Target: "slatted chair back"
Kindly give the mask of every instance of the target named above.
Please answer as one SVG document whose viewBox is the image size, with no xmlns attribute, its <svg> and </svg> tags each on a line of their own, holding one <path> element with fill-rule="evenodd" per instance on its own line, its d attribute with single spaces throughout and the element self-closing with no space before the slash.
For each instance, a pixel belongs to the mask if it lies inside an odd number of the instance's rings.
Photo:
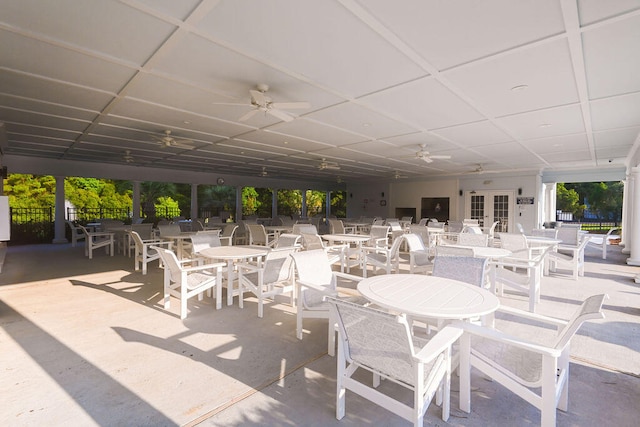
<svg viewBox="0 0 640 427">
<path fill-rule="evenodd" d="M 485 247 L 488 245 L 488 239 L 490 237 L 486 234 L 461 233 L 458 237 L 458 244 L 466 246 L 470 246 Z"/>
</svg>

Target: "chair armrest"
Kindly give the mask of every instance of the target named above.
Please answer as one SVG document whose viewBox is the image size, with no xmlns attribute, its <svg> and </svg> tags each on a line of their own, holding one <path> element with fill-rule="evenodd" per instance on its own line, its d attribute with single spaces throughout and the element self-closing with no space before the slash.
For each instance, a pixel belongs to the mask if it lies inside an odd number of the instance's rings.
<svg viewBox="0 0 640 427">
<path fill-rule="evenodd" d="M 429 362 L 455 343 L 462 335 L 464 331 L 460 328 L 452 325 L 447 325 L 434 336 L 414 357 L 419 361 L 425 363 Z"/>
<path fill-rule="evenodd" d="M 241 269 L 249 271 L 257 272 L 261 270 L 264 270 L 264 263 L 262 267 L 258 267 L 258 265 L 250 263 L 244 262 L 240 263 L 236 264 L 236 265 L 239 271 Z"/>
<path fill-rule="evenodd" d="M 320 287 L 315 284 L 303 281 L 297 280 L 295 281 L 298 285 L 306 287 L 323 294 L 329 296 L 337 296 L 338 294 L 337 290 L 332 290 L 328 291 L 326 287 Z"/>
<path fill-rule="evenodd" d="M 526 311 L 511 307 L 502 305 L 496 311 L 508 314 L 524 318 L 561 327 L 565 326 L 569 322 L 565 320 Z"/>
<path fill-rule="evenodd" d="M 464 329 L 465 333 L 469 333 L 482 338 L 500 342 L 515 347 L 543 355 L 547 355 L 553 357 L 559 357 L 562 353 L 562 349 L 556 349 L 543 346 L 524 340 L 519 337 L 513 336 L 494 329 L 466 322 L 456 322 L 455 326 Z"/>
<path fill-rule="evenodd" d="M 220 270 L 224 267 L 226 267 L 226 263 L 225 263 L 219 262 L 221 263 L 216 263 L 199 265 L 188 267 L 183 268 L 182 271 L 187 272 L 194 272 L 208 269 L 212 269 L 216 268 Z M 193 260 L 184 260 L 187 262 L 191 262 Z"/>
<path fill-rule="evenodd" d="M 364 279 L 363 277 L 358 276 L 346 273 L 338 272 L 333 272 L 333 274 L 335 277 L 339 277 L 345 279 L 354 281 L 358 281 L 358 282 Z"/>
</svg>

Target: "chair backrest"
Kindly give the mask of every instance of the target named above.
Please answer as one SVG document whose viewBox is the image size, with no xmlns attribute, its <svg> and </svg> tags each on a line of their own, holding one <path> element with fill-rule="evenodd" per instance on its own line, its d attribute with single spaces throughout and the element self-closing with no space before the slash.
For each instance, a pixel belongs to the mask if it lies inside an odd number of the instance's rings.
<svg viewBox="0 0 640 427">
<path fill-rule="evenodd" d="M 302 233 L 303 248 L 308 251 L 311 250 L 324 249 L 325 247 L 323 242 L 320 236 L 315 234 Z"/>
<path fill-rule="evenodd" d="M 221 237 L 233 237 L 233 235 L 239 226 L 235 224 L 225 224 L 222 232 Z"/>
<path fill-rule="evenodd" d="M 250 244 L 255 245 L 261 245 L 266 246 L 268 242 L 267 239 L 267 235 L 264 226 L 261 224 L 255 224 L 247 223 L 246 226 L 249 233 L 250 239 Z"/>
<path fill-rule="evenodd" d="M 131 229 L 133 231 L 137 232 L 141 239 L 144 240 L 148 240 L 152 239 L 153 228 L 153 224 L 151 223 L 146 223 L 142 224 L 132 224 Z"/>
<path fill-rule="evenodd" d="M 293 225 L 293 234 L 300 234 L 304 233 L 309 234 L 318 234 L 318 231 L 316 226 L 312 224 L 298 223 L 297 223 Z"/>
<path fill-rule="evenodd" d="M 342 221 L 337 219 L 329 219 L 330 227 L 330 233 L 333 234 L 345 234 L 345 232 L 344 225 Z"/>
<path fill-rule="evenodd" d="M 159 223 L 158 228 L 160 236 L 179 235 L 181 234 L 181 229 L 179 225 L 177 224 L 164 224 L 160 225 Z"/>
<path fill-rule="evenodd" d="M 452 279 L 479 286 L 484 286 L 486 275 L 487 258 L 477 258 L 465 256 L 436 256 L 434 260 L 432 275 L 434 276 Z"/>
<path fill-rule="evenodd" d="M 479 225 L 479 220 L 477 219 L 472 219 L 467 218 L 463 219 L 463 225 L 471 226 L 476 225 L 476 226 Z"/>
<path fill-rule="evenodd" d="M 297 248 L 301 246 L 300 241 L 302 238 L 302 236 L 297 234 L 292 234 L 282 233 L 278 238 L 276 242 L 274 247 L 276 248 L 293 247 Z"/>
<path fill-rule="evenodd" d="M 474 253 L 472 248 L 461 247 L 454 245 L 436 245 L 436 257 L 458 256 L 473 257 Z"/>
<path fill-rule="evenodd" d="M 291 278 L 292 264 L 293 260 L 290 255 L 296 251 L 296 248 L 292 247 L 283 247 L 285 248 L 274 249 L 270 250 L 265 257 L 263 266 L 264 268 L 264 275 L 263 277 L 264 283 L 273 283 L 285 281 Z"/>
<path fill-rule="evenodd" d="M 169 272 L 169 277 L 172 282 L 177 282 L 181 280 L 181 269 L 180 264 L 174 252 L 168 249 L 161 247 L 155 246 L 151 246 L 152 249 L 156 250 L 160 257 L 164 266 L 165 270 Z"/>
<path fill-rule="evenodd" d="M 137 250 L 141 252 L 144 245 L 143 240 L 137 231 L 130 231 L 130 234 L 133 240 Z"/>
<path fill-rule="evenodd" d="M 451 221 L 451 220 L 447 222 L 447 231 L 455 233 L 460 232 L 461 232 L 463 228 L 463 224 L 462 221 Z"/>
<path fill-rule="evenodd" d="M 528 248 L 526 237 L 524 235 L 516 233 L 498 233 L 499 238 L 501 247 L 504 249 L 510 250 L 511 252 L 523 250 Z"/>
<path fill-rule="evenodd" d="M 411 216 L 402 216 L 400 220 L 404 222 L 406 222 L 411 223 L 413 219 L 413 217 Z"/>
<path fill-rule="evenodd" d="M 197 253 L 204 249 L 221 246 L 221 242 L 219 236 L 214 233 L 197 233 L 190 237 L 192 244 L 192 249 L 193 253 Z"/>
<path fill-rule="evenodd" d="M 79 235 L 83 234 L 83 232 L 82 228 L 78 226 L 71 221 L 67 221 L 69 220 L 65 221 L 70 228 L 73 235 L 74 234 Z"/>
<path fill-rule="evenodd" d="M 333 272 L 328 257 L 324 250 L 309 250 L 305 251 L 295 252 L 290 255 L 293 258 L 299 281 L 309 283 L 319 288 L 329 291 L 335 290 L 335 284 Z M 299 297 L 306 306 L 316 305 L 322 302 L 323 294 L 311 289 L 305 289 Z"/>
<path fill-rule="evenodd" d="M 427 226 L 416 224 L 410 224 L 409 227 L 409 233 L 415 234 L 419 236 L 422 240 L 424 244 L 424 245 L 429 246 L 429 234 Z"/>
<path fill-rule="evenodd" d="M 396 315 L 335 298 L 326 297 L 335 315 L 343 341 L 346 345 L 345 356 L 349 362 L 353 362 L 398 381 L 411 385 L 415 384 L 414 358 L 415 350 L 409 327 L 405 317 Z"/>
<path fill-rule="evenodd" d="M 531 234 L 533 236 L 552 238 L 557 238 L 558 229 L 545 229 L 536 228 L 532 229 Z"/>
<path fill-rule="evenodd" d="M 607 295 L 605 294 L 598 294 L 587 298 L 573 314 L 566 325 L 559 331 L 554 344 L 554 348 L 559 349 L 563 349 L 570 341 L 573 336 L 584 322 L 585 321 L 593 319 L 600 319 L 604 318 L 604 314 L 601 311 L 602 305 Z"/>
<path fill-rule="evenodd" d="M 404 238 L 407 243 L 409 247 L 409 251 L 427 251 L 425 246 L 424 241 L 418 234 L 412 233 L 408 233 L 404 235 Z"/>
<path fill-rule="evenodd" d="M 493 239 L 495 234 L 495 230 L 497 226 L 499 223 L 499 221 L 494 221 L 489 230 L 487 234 L 489 235 L 489 237 Z"/>
<path fill-rule="evenodd" d="M 371 239 L 367 243 L 367 245 L 374 246 L 377 244 L 379 239 L 387 239 L 389 231 L 390 226 L 372 225 L 370 228 L 370 233 Z"/>
<path fill-rule="evenodd" d="M 392 244 L 390 248 L 389 249 L 389 257 L 390 259 L 394 259 L 398 257 L 399 255 L 399 251 L 400 247 L 404 240 L 404 234 L 398 238 L 394 239 Z"/>
<path fill-rule="evenodd" d="M 566 227 L 564 226 L 557 229 L 557 238 L 562 241 L 562 245 L 570 245 L 577 246 L 579 241 L 580 228 L 574 227 Z"/>
<path fill-rule="evenodd" d="M 100 227 L 102 231 L 107 231 L 113 228 L 120 227 L 124 226 L 124 222 L 119 220 L 111 219 L 102 219 L 101 221 L 101 225 Z"/>
<path fill-rule="evenodd" d="M 429 218 L 421 218 L 418 224 L 418 225 L 422 226 L 426 226 L 429 220 Z"/>
<path fill-rule="evenodd" d="M 461 233 L 458 237 L 458 244 L 462 245 L 471 246 L 475 246 L 486 247 L 488 244 L 488 240 L 489 236 L 486 234 L 481 234 Z"/>
<path fill-rule="evenodd" d="M 463 229 L 462 229 L 461 233 L 472 234 L 483 234 L 482 229 L 477 225 L 463 225 Z"/>
</svg>

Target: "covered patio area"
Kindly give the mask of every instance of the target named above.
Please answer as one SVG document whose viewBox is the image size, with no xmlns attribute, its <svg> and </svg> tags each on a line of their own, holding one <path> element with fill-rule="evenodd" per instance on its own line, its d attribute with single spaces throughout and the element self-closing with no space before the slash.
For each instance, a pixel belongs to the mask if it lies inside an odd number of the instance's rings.
<svg viewBox="0 0 640 427">
<path fill-rule="evenodd" d="M 295 313 L 286 298 L 267 305 L 263 319 L 256 317 L 256 299 L 246 297 L 244 310 L 235 304 L 216 311 L 212 300 L 189 301 L 190 314 L 182 323 L 175 302 L 169 313 L 161 307 L 162 270 L 152 267 L 146 277 L 133 270 L 133 260 L 122 256 L 97 255 L 92 261 L 83 256 L 83 245 L 73 248 L 68 244 L 9 247 L 0 278 L 0 360 L 3 367 L 1 424 L 26 426 L 55 425 L 319 425 L 408 425 L 404 420 L 355 395 L 347 393 L 347 415 L 341 422 L 335 419 L 335 359 L 326 354 L 326 320 L 305 320 L 306 334 L 301 342 L 295 337 Z M 539 313 L 566 318 L 586 296 L 606 292 L 610 297 L 604 304 L 605 320 L 586 323 L 573 340 L 569 412 L 558 411 L 558 426 L 616 425 L 629 426 L 638 424 L 640 393 L 640 290 L 633 280 L 638 267 L 627 266 L 618 246 L 613 246 L 606 261 L 587 248 L 585 276 L 576 282 L 559 274 L 544 278 Z M 457 377 L 453 377 L 452 415 L 447 424 L 459 426 L 538 425 L 540 412 L 507 390 L 474 372 L 472 378 L 472 411 L 469 415 L 458 409 Z M 526 309 L 527 298 L 508 294 L 500 298 L 503 304 Z M 425 419 L 426 424 L 442 425 L 439 408 L 432 404 Z M 386 381 L 380 389 L 412 398 L 408 392 Z"/>
</svg>

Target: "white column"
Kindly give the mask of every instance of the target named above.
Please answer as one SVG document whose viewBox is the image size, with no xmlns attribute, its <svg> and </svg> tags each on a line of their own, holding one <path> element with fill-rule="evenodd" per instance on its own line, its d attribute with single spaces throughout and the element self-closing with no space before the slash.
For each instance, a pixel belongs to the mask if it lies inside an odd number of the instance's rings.
<svg viewBox="0 0 640 427">
<path fill-rule="evenodd" d="M 328 223 L 328 219 L 330 218 L 331 212 L 331 191 L 327 191 L 326 194 L 326 202 L 325 200 L 326 206 L 326 215 L 325 215 L 327 223 Z"/>
<path fill-rule="evenodd" d="M 624 247 L 621 252 L 626 255 L 631 254 L 632 240 L 632 236 L 634 212 L 634 196 L 635 192 L 634 187 L 637 186 L 633 176 L 630 172 L 627 176 L 626 184 L 624 188 L 623 197 L 623 214 L 624 218 L 623 220 L 622 239 L 624 243 Z"/>
<path fill-rule="evenodd" d="M 132 205 L 133 223 L 135 223 L 141 216 L 140 187 L 140 181 L 133 181 L 133 190 Z"/>
<path fill-rule="evenodd" d="M 278 189 L 274 188 L 273 190 L 272 188 L 272 212 L 271 216 L 273 220 L 275 218 L 277 217 L 278 205 L 278 196 L 277 198 L 278 193 Z"/>
<path fill-rule="evenodd" d="M 198 216 L 198 191 L 197 193 L 198 184 L 191 184 L 191 211 L 190 216 L 192 220 L 196 220 Z"/>
<path fill-rule="evenodd" d="M 631 243 L 630 254 L 631 256 L 626 261 L 628 265 L 640 266 L 640 216 L 636 214 L 640 212 L 640 167 L 633 167 L 631 170 L 631 176 L 633 184 L 631 201 L 632 205 L 632 212 L 633 216 L 629 217 L 630 220 L 626 227 L 631 227 L 631 234 L 628 235 L 629 239 L 628 243 Z"/>
<path fill-rule="evenodd" d="M 619 243 L 620 246 L 626 246 L 627 236 L 627 231 L 625 225 L 629 218 L 628 213 L 630 203 L 629 188 L 629 176 L 627 175 L 625 180 L 622 181 L 623 185 L 623 195 L 622 216 L 621 221 L 622 231 L 620 234 L 621 240 Z M 623 254 L 625 249 L 623 247 Z"/>
<path fill-rule="evenodd" d="M 64 188 L 65 176 L 55 176 L 56 183 L 55 202 L 54 236 L 53 242 L 54 244 L 63 243 L 69 243 L 65 236 L 65 192 Z"/>
<path fill-rule="evenodd" d="M 236 187 L 236 203 L 235 222 L 238 223 L 242 218 L 242 188 L 243 187 L 240 186 Z"/>
</svg>

